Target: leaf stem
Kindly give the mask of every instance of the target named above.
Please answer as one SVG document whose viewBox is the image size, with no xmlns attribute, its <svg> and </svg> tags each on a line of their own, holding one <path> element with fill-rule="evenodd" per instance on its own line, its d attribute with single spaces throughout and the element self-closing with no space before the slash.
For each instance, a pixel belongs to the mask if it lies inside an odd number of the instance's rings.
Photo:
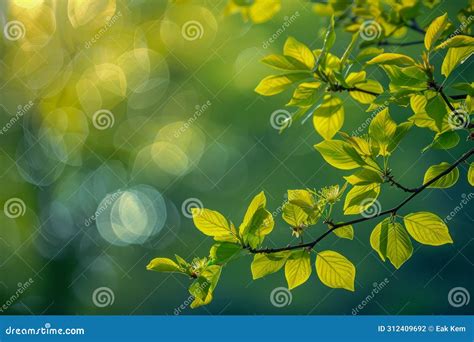
<svg viewBox="0 0 474 342">
<path fill-rule="evenodd" d="M 396 206 L 390 209 L 376 213 L 375 215 L 368 217 L 363 216 L 350 221 L 335 224 L 331 221 L 325 222 L 329 227 L 329 229 L 313 241 L 307 243 L 295 245 L 289 245 L 285 247 L 275 248 L 256 248 L 246 247 L 252 254 L 263 253 L 273 253 L 298 249 L 303 248 L 307 248 L 311 249 L 332 232 L 338 228 L 371 220 L 375 218 L 387 215 L 396 215 L 398 211 L 415 197 L 436 181 L 448 174 L 460 164 L 465 161 L 474 154 L 474 147 L 465 153 L 445 170 L 427 182 L 415 189 L 411 189 L 412 193 L 400 203 Z"/>
</svg>

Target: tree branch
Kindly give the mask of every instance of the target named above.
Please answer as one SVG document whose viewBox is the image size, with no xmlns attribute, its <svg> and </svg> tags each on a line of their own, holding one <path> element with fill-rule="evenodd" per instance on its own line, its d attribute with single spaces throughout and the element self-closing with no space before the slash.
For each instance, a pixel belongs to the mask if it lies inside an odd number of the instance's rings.
<svg viewBox="0 0 474 342">
<path fill-rule="evenodd" d="M 426 31 L 422 29 L 414 19 L 410 22 L 412 23 L 405 23 L 405 26 L 408 28 L 412 29 L 414 31 L 424 35 L 426 34 Z"/>
<path fill-rule="evenodd" d="M 439 179 L 448 174 L 460 164 L 465 161 L 474 154 L 474 147 L 465 153 L 448 168 L 438 175 L 436 176 L 426 183 L 415 189 L 410 189 L 414 191 L 399 204 L 392 208 L 375 214 L 375 215 L 368 217 L 362 217 L 346 222 L 335 224 L 331 222 L 325 222 L 331 228 L 314 240 L 307 243 L 295 245 L 289 245 L 285 247 L 277 248 L 269 248 L 257 249 L 249 247 L 245 247 L 253 254 L 262 253 L 273 253 L 298 249 L 305 248 L 311 249 L 332 232 L 338 228 L 363 222 L 371 220 L 375 218 L 387 215 L 395 215 L 398 211 L 415 197 Z"/>
<path fill-rule="evenodd" d="M 410 192 L 411 193 L 416 192 L 417 189 L 409 188 L 406 187 L 396 181 L 393 176 L 390 173 L 385 176 L 390 185 L 394 186 L 406 192 Z"/>
<path fill-rule="evenodd" d="M 419 41 L 403 42 L 397 42 L 381 41 L 376 44 L 379 46 L 395 46 L 402 47 L 414 45 L 422 44 L 425 42 L 422 40 L 417 40 Z"/>
</svg>

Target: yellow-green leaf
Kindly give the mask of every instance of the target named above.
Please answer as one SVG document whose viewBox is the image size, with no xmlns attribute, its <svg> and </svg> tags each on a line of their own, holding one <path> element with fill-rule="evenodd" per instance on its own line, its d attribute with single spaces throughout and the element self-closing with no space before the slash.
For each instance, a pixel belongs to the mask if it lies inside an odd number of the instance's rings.
<svg viewBox="0 0 474 342">
<path fill-rule="evenodd" d="M 265 77 L 259 84 L 255 89 L 258 94 L 266 96 L 271 96 L 282 92 L 294 83 L 301 80 L 306 78 L 310 75 L 306 73 L 293 73 L 291 74 L 277 75 L 273 75 Z"/>
<path fill-rule="evenodd" d="M 216 237 L 222 237 L 231 235 L 230 225 L 225 217 L 221 214 L 219 212 L 207 209 L 193 208 L 192 210 L 193 220 L 195 225 L 200 231 L 206 235 Z"/>
<path fill-rule="evenodd" d="M 156 258 L 152 260 L 151 260 L 149 264 L 146 266 L 147 270 L 149 270 L 161 272 L 174 272 L 183 273 L 183 271 L 173 260 L 166 258 Z"/>
<path fill-rule="evenodd" d="M 365 82 L 366 78 L 366 72 L 364 71 L 361 71 L 357 72 L 352 72 L 346 77 L 345 81 L 347 84 L 347 85 L 352 87 L 353 86 L 359 83 L 364 82 Z"/>
<path fill-rule="evenodd" d="M 221 266 L 215 265 L 211 265 L 206 268 L 200 275 L 191 285 L 189 289 L 190 294 L 194 296 L 195 300 L 191 304 L 191 308 L 195 308 L 200 306 L 209 304 L 212 301 L 213 297 L 212 293 L 216 286 L 220 276 L 221 272 Z"/>
<path fill-rule="evenodd" d="M 380 211 L 379 205 L 377 201 L 380 191 L 380 186 L 380 183 L 371 184 L 359 186 L 353 186 L 351 190 L 347 193 L 344 204 L 344 215 L 352 215 L 359 214 L 367 210 L 367 214 L 374 214 Z M 374 204 L 374 208 L 370 208 L 373 206 Z"/>
<path fill-rule="evenodd" d="M 383 92 L 383 88 L 380 83 L 374 80 L 367 80 L 366 82 L 357 84 L 355 87 L 364 91 L 353 90 L 349 92 L 350 96 L 360 103 L 365 104 L 369 104 L 373 102 L 378 95 L 369 94 L 366 92 L 371 92 L 375 94 L 380 94 Z"/>
<path fill-rule="evenodd" d="M 448 23 L 448 16 L 446 12 L 444 15 L 438 17 L 432 21 L 426 32 L 424 40 L 424 44 L 427 50 L 431 50 L 431 49 L 433 45 L 440 37 L 446 28 Z"/>
<path fill-rule="evenodd" d="M 357 168 L 361 166 L 365 165 L 365 163 L 354 148 L 349 144 L 343 141 L 337 140 L 327 140 L 313 146 L 320 152 L 325 161 L 331 165 L 339 169 L 346 170 Z"/>
<path fill-rule="evenodd" d="M 443 61 L 441 69 L 441 73 L 447 78 L 453 70 L 459 65 L 465 62 L 474 52 L 474 46 L 467 46 L 469 47 L 450 48 L 447 53 Z"/>
<path fill-rule="evenodd" d="M 316 259 L 316 271 L 322 283 L 331 288 L 341 288 L 354 291 L 354 284 L 356 271 L 354 265 L 346 258 L 342 255 L 334 251 L 327 250 L 318 253 Z"/>
<path fill-rule="evenodd" d="M 474 46 L 474 38 L 469 36 L 461 35 L 457 35 L 448 39 L 442 43 L 437 46 L 436 46 L 435 50 L 447 48 L 458 47 Z"/>
<path fill-rule="evenodd" d="M 427 187 L 434 188 L 448 188 L 456 183 L 459 177 L 459 172 L 458 168 L 454 168 L 453 170 Z M 425 184 L 431 180 L 439 175 L 446 170 L 452 165 L 446 162 L 442 162 L 442 163 L 435 165 L 430 166 L 426 172 L 424 178 L 423 184 Z"/>
<path fill-rule="evenodd" d="M 285 277 L 287 281 L 288 285 L 288 289 L 293 289 L 307 281 L 311 274 L 310 253 L 306 250 L 297 250 L 299 251 L 294 251 L 288 259 L 285 266 Z"/>
<path fill-rule="evenodd" d="M 404 217 L 404 223 L 410 235 L 417 241 L 423 244 L 437 246 L 453 242 L 446 224 L 435 214 L 428 212 L 419 212 L 410 214 Z"/>
<path fill-rule="evenodd" d="M 298 106 L 305 107 L 310 106 L 315 103 L 317 99 L 322 95 L 319 95 L 325 91 L 320 88 L 321 83 L 317 82 L 304 82 L 300 84 L 296 88 L 290 101 L 287 105 L 292 106 Z"/>
<path fill-rule="evenodd" d="M 214 262 L 219 263 L 225 263 L 236 257 L 242 250 L 241 246 L 237 244 L 228 242 L 221 242 L 214 244 L 211 248 L 210 252 L 210 256 Z"/>
<path fill-rule="evenodd" d="M 275 273 L 281 269 L 284 265 L 286 261 L 290 254 L 290 251 L 284 251 L 282 252 L 267 254 L 260 253 L 255 255 L 251 267 L 252 276 L 254 280 L 261 278 L 269 274 Z"/>
<path fill-rule="evenodd" d="M 294 37 L 289 37 L 286 41 L 284 47 L 283 52 L 285 56 L 289 56 L 301 62 L 306 66 L 308 70 L 313 70 L 315 63 L 315 59 L 313 54 L 311 50 L 304 44 L 298 41 Z"/>
<path fill-rule="evenodd" d="M 260 60 L 264 63 L 277 69 L 279 69 L 289 71 L 306 70 L 306 66 L 302 63 L 295 59 L 291 57 L 272 54 L 274 55 L 269 55 Z"/>
<path fill-rule="evenodd" d="M 396 268 L 400 268 L 411 256 L 413 252 L 413 248 L 412 243 L 408 234 L 404 227 L 399 223 L 390 221 L 389 217 L 376 226 L 372 232 L 370 238 L 370 242 L 373 249 L 377 251 L 381 258 L 385 261 L 384 254 Z"/>
<path fill-rule="evenodd" d="M 294 204 L 290 203 L 286 203 L 283 207 L 283 212 L 282 216 L 285 221 L 292 227 L 302 227 L 307 225 L 308 221 L 308 214 L 300 207 Z"/>
<path fill-rule="evenodd" d="M 274 222 L 272 214 L 265 209 L 266 203 L 265 193 L 261 192 L 254 197 L 248 208 L 243 221 L 239 228 L 239 232 L 245 243 L 247 243 L 252 247 L 257 247 L 263 240 L 264 236 L 268 234 L 273 230 Z"/>
<path fill-rule="evenodd" d="M 383 181 L 381 174 L 375 171 L 368 169 L 363 168 L 357 171 L 352 175 L 344 177 L 348 183 L 352 184 L 353 185 L 367 185 L 375 183 L 382 183 Z"/>
<path fill-rule="evenodd" d="M 395 134 L 397 127 L 397 125 L 391 118 L 388 111 L 388 108 L 386 108 L 378 113 L 375 117 L 371 122 L 369 128 L 369 136 L 373 141 L 379 148 L 379 155 L 386 156 L 389 154 L 388 147 L 390 143 L 392 138 Z"/>
<path fill-rule="evenodd" d="M 470 185 L 474 186 L 474 163 L 471 163 L 468 170 L 468 181 Z"/>
<path fill-rule="evenodd" d="M 326 96 L 323 103 L 314 111 L 313 118 L 313 123 L 316 130 L 325 140 L 329 140 L 339 131 L 343 124 L 344 120 L 344 108 L 342 102 L 339 98 L 330 96 Z"/>
<path fill-rule="evenodd" d="M 354 236 L 354 230 L 352 225 L 346 225 L 333 230 L 333 233 L 340 238 L 342 238 L 352 240 Z"/>
<path fill-rule="evenodd" d="M 369 62 L 368 60 L 367 64 L 375 64 L 392 65 L 401 66 L 399 67 L 408 66 L 412 66 L 416 63 L 415 62 L 412 58 L 406 55 L 394 53 L 384 53 L 372 58 Z"/>
</svg>

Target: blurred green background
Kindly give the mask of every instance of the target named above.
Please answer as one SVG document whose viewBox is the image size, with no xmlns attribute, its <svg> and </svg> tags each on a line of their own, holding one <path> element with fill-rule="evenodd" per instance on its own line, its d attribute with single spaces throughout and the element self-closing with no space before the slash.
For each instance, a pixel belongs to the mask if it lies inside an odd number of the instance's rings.
<svg viewBox="0 0 474 342">
<path fill-rule="evenodd" d="M 472 202 L 448 221 L 454 244 L 434 247 L 414 243 L 414 255 L 399 271 L 381 260 L 368 244 L 374 221 L 356 225 L 354 241 L 329 236 L 320 247 L 343 252 L 357 267 L 356 292 L 326 288 L 313 274 L 307 283 L 293 291 L 291 304 L 281 308 L 271 305 L 270 294 L 276 287 L 286 286 L 283 271 L 253 282 L 250 271 L 251 255 L 225 266 L 212 304 L 195 310 L 187 308 L 189 278 L 149 272 L 144 267 L 155 256 L 171 257 L 176 253 L 188 259 L 207 255 L 213 240 L 199 233 L 186 211 L 190 203 L 201 203 L 207 208 L 218 210 L 238 225 L 252 197 L 264 189 L 271 212 L 281 206 L 287 189 L 314 188 L 341 183 L 347 173 L 328 166 L 312 146 L 320 141 L 310 120 L 304 124 L 296 123 L 281 135 L 270 124 L 271 113 L 284 107 L 290 93 L 264 99 L 252 91 L 261 79 L 272 72 L 258 61 L 267 54 L 280 52 L 287 37 L 292 35 L 312 48 L 320 48 L 328 18 L 316 15 L 309 1 L 283 1 L 280 11 L 262 25 L 244 21 L 239 14 L 224 16 L 227 1 L 115 1 L 18 0 L 1 2 L 1 19 L 4 30 L 0 47 L 0 126 L 5 128 L 0 135 L 0 205 L 18 201 L 19 214 L 0 211 L 0 308 L 3 314 L 174 314 L 181 304 L 180 314 L 351 314 L 378 283 L 389 282 L 358 314 L 472 314 L 472 303 L 458 308 L 448 304 L 448 292 L 455 287 L 463 287 L 473 294 L 473 237 Z M 421 155 L 421 149 L 431 142 L 430 132 L 414 127 L 392 159 L 394 174 L 407 186 L 419 186 L 429 165 L 453 161 L 467 149 L 465 141 L 449 151 L 431 150 Z M 428 190 L 402 210 L 406 213 L 429 209 L 444 219 L 472 190 L 465 178 L 467 166 L 462 164 L 460 181 L 450 190 Z M 423 28 L 446 10 L 455 23 L 457 11 L 467 4 L 463 1 L 442 1 L 429 13 L 423 13 L 418 22 Z M 346 119 L 343 130 L 350 133 L 364 122 L 368 115 L 348 96 L 345 109 Z M 265 243 L 269 248 L 294 242 L 287 224 L 277 215 L 275 230 Z M 379 199 L 384 209 L 392 206 L 406 196 L 400 191 L 385 187 Z M 447 83 L 456 83 L 473 74 L 469 60 L 454 73 Z M 412 114 L 410 108 L 392 106 L 391 115 L 399 123 Z M 334 53 L 341 55 L 350 39 L 350 34 L 339 31 Z M 107 287 L 106 297 L 114 299 L 104 307 L 93 300 L 95 290 Z M 297 17 L 268 47 L 264 44 L 292 15 Z M 390 49 L 417 57 L 422 46 Z M 386 83 L 383 75 L 374 67 L 372 77 Z M 309 234 L 317 237 L 325 227 L 318 225 Z M 19 34 L 4 28 L 14 20 Z M 183 28 L 187 23 L 193 26 L 187 34 Z M 419 39 L 418 34 L 410 32 L 408 38 Z M 336 211 L 336 218 L 342 218 L 341 210 Z"/>
</svg>

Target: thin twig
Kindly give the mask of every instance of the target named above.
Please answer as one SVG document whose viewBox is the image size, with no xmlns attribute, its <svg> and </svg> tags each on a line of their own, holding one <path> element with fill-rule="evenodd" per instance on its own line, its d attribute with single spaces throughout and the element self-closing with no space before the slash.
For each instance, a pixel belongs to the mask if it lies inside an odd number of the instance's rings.
<svg viewBox="0 0 474 342">
<path fill-rule="evenodd" d="M 376 44 L 379 46 L 392 46 L 403 47 L 421 44 L 425 43 L 424 42 L 423 40 L 417 40 L 419 41 L 403 42 L 395 42 L 385 41 L 381 41 Z"/>
<path fill-rule="evenodd" d="M 398 205 L 390 209 L 379 212 L 372 216 L 366 217 L 365 216 L 346 222 L 334 224 L 331 222 L 325 222 L 331 228 L 316 239 L 310 242 L 304 244 L 294 245 L 278 248 L 269 248 L 257 249 L 249 247 L 245 247 L 252 253 L 273 253 L 304 248 L 311 249 L 333 231 L 338 228 L 363 222 L 371 220 L 375 218 L 387 215 L 395 215 L 398 211 L 415 197 L 428 187 L 444 176 L 448 174 L 460 164 L 465 161 L 474 154 L 474 148 L 473 148 L 464 154 L 449 167 L 426 183 L 415 189 L 415 191 L 406 198 Z"/>
</svg>

